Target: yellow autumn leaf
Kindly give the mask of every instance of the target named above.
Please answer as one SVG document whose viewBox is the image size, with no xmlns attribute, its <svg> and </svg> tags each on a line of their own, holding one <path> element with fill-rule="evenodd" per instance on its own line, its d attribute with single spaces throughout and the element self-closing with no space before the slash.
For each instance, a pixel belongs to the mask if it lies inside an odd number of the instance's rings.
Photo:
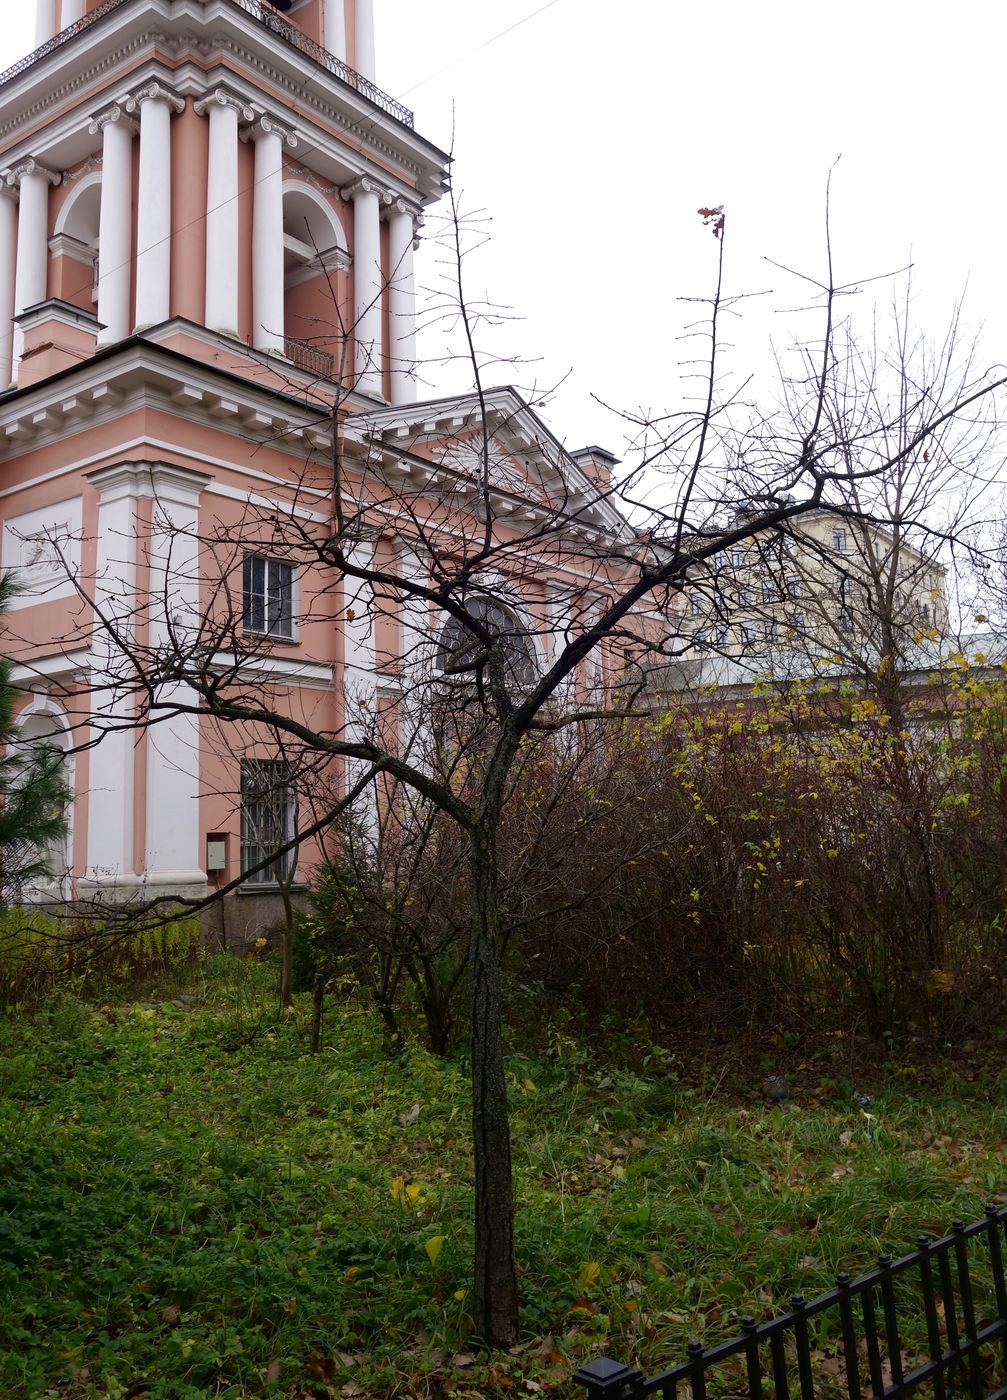
<svg viewBox="0 0 1007 1400">
<path fill-rule="evenodd" d="M 398 1176 L 393 1179 L 390 1189 L 390 1194 L 394 1200 L 400 1200 L 403 1196 L 405 1188 L 405 1180 L 403 1176 Z"/>
<path fill-rule="evenodd" d="M 460 1289 L 455 1291 L 453 1296 L 456 1301 L 464 1301 L 465 1295 L 465 1289 Z"/>
<path fill-rule="evenodd" d="M 427 1239 L 424 1243 L 424 1247 L 431 1264 L 436 1266 L 439 1257 L 444 1245 L 446 1236 L 439 1235 Z"/>
<path fill-rule="evenodd" d="M 359 1266 L 349 1266 L 344 1273 L 344 1282 L 351 1283 L 356 1279 L 360 1271 Z"/>
<path fill-rule="evenodd" d="M 600 1277 L 600 1264 L 595 1261 L 589 1261 L 582 1265 L 579 1271 L 578 1278 L 578 1285 L 582 1291 L 587 1289 L 597 1283 Z"/>
<path fill-rule="evenodd" d="M 406 1197 L 410 1203 L 414 1203 L 419 1200 L 421 1192 L 421 1186 L 417 1184 L 410 1184 L 405 1187 L 405 1193 Z"/>
</svg>

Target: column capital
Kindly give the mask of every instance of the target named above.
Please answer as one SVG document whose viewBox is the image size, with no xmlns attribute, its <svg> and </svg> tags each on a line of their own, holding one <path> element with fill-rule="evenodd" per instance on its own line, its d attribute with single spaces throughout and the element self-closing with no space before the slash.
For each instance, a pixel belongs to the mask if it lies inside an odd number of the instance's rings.
<svg viewBox="0 0 1007 1400">
<path fill-rule="evenodd" d="M 122 499 L 160 499 L 194 507 L 198 505 L 201 493 L 213 478 L 209 475 L 161 461 L 125 461 L 87 473 L 86 478 L 98 493 L 99 505 Z"/>
<path fill-rule="evenodd" d="M 138 110 L 144 102 L 161 100 L 167 103 L 175 113 L 179 113 L 184 110 L 185 102 L 179 95 L 162 83 L 155 80 L 146 84 L 128 97 L 124 104 L 127 112 L 132 113 Z"/>
<path fill-rule="evenodd" d="M 24 178 L 36 175 L 43 176 L 50 185 L 57 186 L 61 183 L 63 175 L 53 171 L 33 158 L 29 158 L 8 169 L 3 178 L 5 183 L 9 188 L 19 185 Z"/>
<path fill-rule="evenodd" d="M 241 134 L 243 140 L 255 141 L 265 136 L 274 135 L 279 137 L 283 145 L 294 149 L 298 144 L 298 138 L 290 128 L 279 121 L 268 113 L 258 113 L 252 123 L 243 130 Z"/>
<path fill-rule="evenodd" d="M 118 101 L 94 116 L 89 123 L 88 132 L 93 135 L 103 131 L 108 124 L 119 124 L 133 135 L 138 129 L 135 122 L 127 115 L 125 99 Z"/>
<path fill-rule="evenodd" d="M 233 108 L 238 114 L 239 120 L 247 124 L 254 120 L 255 114 L 252 108 L 243 100 L 225 88 L 219 87 L 207 93 L 193 104 L 193 109 L 197 115 L 202 116 L 215 107 L 223 108 L 228 107 Z"/>
<path fill-rule="evenodd" d="M 340 194 L 343 199 L 349 201 L 354 200 L 359 194 L 376 194 L 382 204 L 390 204 L 393 198 L 392 194 L 381 184 L 367 175 L 361 175 L 351 182 L 341 187 Z"/>
<path fill-rule="evenodd" d="M 415 226 L 422 222 L 422 211 L 420 206 L 400 196 L 392 196 L 383 211 L 383 217 L 390 220 L 394 214 L 407 215 L 411 217 Z"/>
</svg>

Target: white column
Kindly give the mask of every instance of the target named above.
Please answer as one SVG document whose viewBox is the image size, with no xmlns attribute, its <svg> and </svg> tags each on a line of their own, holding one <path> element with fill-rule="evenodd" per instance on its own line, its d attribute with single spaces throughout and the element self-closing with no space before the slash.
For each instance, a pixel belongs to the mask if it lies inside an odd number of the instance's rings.
<svg viewBox="0 0 1007 1400">
<path fill-rule="evenodd" d="M 13 198 L 5 186 L 0 194 L 0 390 L 11 382 L 13 370 L 14 307 L 17 239 L 17 209 Z"/>
<path fill-rule="evenodd" d="M 65 29 L 82 18 L 84 11 L 84 0 L 61 0 L 60 30 Z"/>
<path fill-rule="evenodd" d="M 355 16 L 356 50 L 354 67 L 359 74 L 374 83 L 375 79 L 375 38 L 373 0 L 355 0 Z"/>
<path fill-rule="evenodd" d="M 373 736 L 377 722 L 377 662 L 375 642 L 376 619 L 372 584 L 346 576 L 343 581 L 344 617 L 343 624 L 343 724 L 342 737 L 349 742 L 363 742 Z M 372 784 L 366 791 L 356 814 L 370 832 L 375 830 L 377 818 L 375 790 Z M 374 548 L 371 541 L 362 541 L 350 551 L 350 560 L 363 570 L 373 567 Z M 344 771 L 347 791 L 361 776 L 368 766 L 359 760 L 347 758 Z"/>
<path fill-rule="evenodd" d="M 56 34 L 56 7 L 55 0 L 36 0 L 35 48 L 39 48 L 50 40 Z"/>
<path fill-rule="evenodd" d="M 48 186 L 59 184 L 61 177 L 38 163 L 32 158 L 9 170 L 5 178 L 8 186 L 20 186 L 14 300 L 14 316 L 20 315 L 25 309 L 46 299 L 48 262 Z M 13 333 L 13 365 L 15 373 L 20 357 L 24 336 L 16 326 Z"/>
<path fill-rule="evenodd" d="M 417 210 L 402 200 L 395 200 L 388 213 L 389 229 L 389 286 L 388 290 L 390 337 L 388 352 L 391 369 L 391 402 L 396 405 L 415 402 L 416 367 L 416 302 L 413 257 Z"/>
<path fill-rule="evenodd" d="M 292 147 L 297 144 L 297 138 L 269 116 L 261 116 L 248 133 L 255 145 L 252 245 L 253 347 L 259 350 L 283 354 L 285 345 L 284 326 L 284 266 L 282 154 L 284 143 Z"/>
<path fill-rule="evenodd" d="M 356 389 L 382 398 L 381 346 L 383 278 L 380 255 L 380 202 L 391 199 L 375 182 L 366 177 L 361 177 L 342 191 L 344 198 L 352 198 L 354 207 L 354 332 L 356 352 L 355 363 Z"/>
<path fill-rule="evenodd" d="M 198 115 L 208 113 L 210 125 L 207 186 L 205 323 L 208 328 L 236 337 L 238 314 L 238 119 L 248 123 L 254 119 L 252 110 L 224 89 L 217 89 L 193 105 Z"/>
<path fill-rule="evenodd" d="M 132 139 L 136 128 L 121 106 L 115 104 L 92 120 L 89 129 L 92 134 L 102 131 L 102 178 L 99 220 L 98 285 L 98 320 L 103 325 L 96 339 L 99 346 L 115 343 L 129 335 L 131 327 L 130 302 L 132 239 Z"/>
<path fill-rule="evenodd" d="M 199 840 L 199 780 L 200 758 L 199 725 L 194 715 L 169 713 L 146 730 L 146 781 L 144 882 L 146 896 L 176 894 L 193 898 L 206 893 Z M 151 531 L 148 549 L 150 601 L 150 646 L 169 656 L 179 649 L 187 653 L 200 631 L 199 542 L 199 499 L 210 477 L 166 464 L 150 465 L 143 489 L 153 497 Z M 178 682 L 160 687 L 154 699 L 159 706 L 192 705 L 197 699 L 190 687 Z"/>
<path fill-rule="evenodd" d="M 119 899 L 135 896 L 139 882 L 134 870 L 133 827 L 135 734 L 130 727 L 135 711 L 134 678 L 120 648 L 104 626 L 95 625 L 89 664 L 92 693 L 90 776 L 87 803 L 88 831 L 86 876 L 78 883 L 81 895 Z M 127 642 L 136 624 L 136 499 L 133 463 L 104 469 L 90 478 L 98 492 L 96 573 L 93 588 L 96 609 Z"/>
<path fill-rule="evenodd" d="M 324 0 L 324 29 L 323 33 L 324 47 L 341 62 L 346 62 L 346 41 L 345 0 Z"/>
<path fill-rule="evenodd" d="M 184 109 L 184 101 L 155 80 L 127 99 L 126 110 L 140 113 L 139 171 L 138 178 L 135 325 L 140 328 L 158 324 L 168 319 L 170 311 L 171 211 L 171 115 Z"/>
</svg>

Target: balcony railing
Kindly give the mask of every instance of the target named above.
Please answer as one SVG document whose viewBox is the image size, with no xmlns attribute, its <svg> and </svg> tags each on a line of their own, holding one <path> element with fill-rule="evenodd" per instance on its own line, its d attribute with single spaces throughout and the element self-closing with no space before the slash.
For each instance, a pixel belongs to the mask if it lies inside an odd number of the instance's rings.
<svg viewBox="0 0 1007 1400">
<path fill-rule="evenodd" d="M 314 346 L 309 343 L 288 337 L 285 341 L 284 351 L 288 359 L 297 367 L 319 378 L 329 380 L 333 379 L 334 356 L 330 353 Z"/>
<path fill-rule="evenodd" d="M 227 0 L 233 5 L 258 19 L 286 42 L 321 65 L 398 122 L 410 128 L 414 127 L 414 116 L 412 112 L 290 23 L 265 0 Z M 129 0 L 104 0 L 97 7 L 0 74 L 0 87 L 24 72 L 111 12 Z"/>
</svg>

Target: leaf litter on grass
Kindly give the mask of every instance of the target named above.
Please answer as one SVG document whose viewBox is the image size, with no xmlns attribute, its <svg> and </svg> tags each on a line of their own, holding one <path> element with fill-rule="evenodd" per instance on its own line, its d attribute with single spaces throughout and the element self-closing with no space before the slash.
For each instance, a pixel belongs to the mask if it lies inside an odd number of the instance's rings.
<svg viewBox="0 0 1007 1400">
<path fill-rule="evenodd" d="M 306 1053 L 307 1008 L 280 1019 L 269 969 L 236 963 L 185 1007 L 67 1011 L 57 1023 L 0 1023 L 5 1082 L 0 1121 L 0 1394 L 115 1396 L 146 1376 L 150 1398 L 251 1394 L 364 1396 L 565 1392 L 574 1367 L 601 1351 L 627 1356 L 646 1370 L 673 1364 L 693 1335 L 708 1344 L 737 1332 L 742 1315 L 780 1311 L 797 1288 L 809 1297 L 830 1286 L 836 1270 L 868 1268 L 877 1252 L 908 1249 L 921 1229 L 943 1231 L 953 1214 L 968 1218 L 1005 1186 L 1001 1163 L 1007 1123 L 998 1095 L 878 1088 L 866 1117 L 858 1103 L 826 1094 L 769 1107 L 758 1098 L 679 1081 L 660 1056 L 654 1076 L 571 1051 L 515 1054 L 513 1105 L 519 1255 L 526 1336 L 508 1357 L 487 1357 L 470 1346 L 468 1313 L 471 1198 L 466 1067 L 461 1059 L 437 1060 L 416 1045 L 390 1059 L 380 1023 L 367 1005 L 349 999 L 330 1010 L 330 1048 L 315 1058 Z"/>
</svg>

